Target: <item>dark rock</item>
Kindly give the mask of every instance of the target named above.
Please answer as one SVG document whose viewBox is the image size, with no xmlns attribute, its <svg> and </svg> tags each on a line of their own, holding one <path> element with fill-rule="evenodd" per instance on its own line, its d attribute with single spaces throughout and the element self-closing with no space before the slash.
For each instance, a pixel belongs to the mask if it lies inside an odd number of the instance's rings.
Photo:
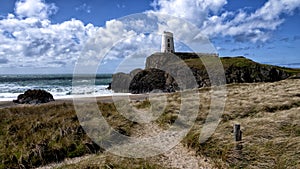
<svg viewBox="0 0 300 169">
<path fill-rule="evenodd" d="M 114 92 L 123 93 L 128 93 L 129 91 L 129 85 L 132 78 L 131 77 L 129 74 L 121 73 L 117 73 L 112 76 L 112 80 L 111 87 Z"/>
<path fill-rule="evenodd" d="M 112 89 L 111 84 L 110 82 L 109 85 L 109 86 L 105 89 L 110 90 Z"/>
<path fill-rule="evenodd" d="M 238 67 L 234 65 L 230 66 L 229 68 L 225 69 L 226 82 L 229 83 L 244 83 L 263 82 L 272 82 L 281 80 L 285 79 L 289 77 L 289 74 L 284 71 L 271 66 L 264 66 L 259 64 L 255 64 L 255 65 L 247 67 Z"/>
<path fill-rule="evenodd" d="M 129 89 L 130 83 L 134 76 L 141 71 L 143 70 L 141 69 L 135 69 L 128 74 L 124 73 L 117 73 L 113 75 L 112 79 L 111 88 L 114 92 L 122 93 L 129 93 Z"/>
<path fill-rule="evenodd" d="M 164 71 L 157 69 L 151 68 L 149 69 L 143 70 L 137 73 L 134 77 L 130 83 L 129 88 L 130 93 L 136 94 L 139 93 L 145 93 L 161 91 L 162 92 L 175 92 L 178 87 L 178 86 L 175 81 L 169 74 Z"/>
<path fill-rule="evenodd" d="M 27 90 L 24 94 L 20 94 L 17 98 L 17 100 L 13 100 L 14 103 L 23 104 L 38 104 L 45 103 L 49 102 L 54 101 L 53 95 L 48 92 L 44 90 Z"/>
<path fill-rule="evenodd" d="M 131 78 L 132 76 L 132 78 L 137 74 L 142 71 L 142 69 L 138 69 L 140 68 L 132 70 L 129 74 Z"/>
</svg>

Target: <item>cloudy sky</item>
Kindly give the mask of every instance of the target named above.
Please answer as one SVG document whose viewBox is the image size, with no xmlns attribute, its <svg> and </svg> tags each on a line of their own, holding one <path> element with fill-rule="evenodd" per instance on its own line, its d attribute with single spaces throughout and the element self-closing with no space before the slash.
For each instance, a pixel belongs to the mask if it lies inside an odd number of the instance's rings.
<svg viewBox="0 0 300 169">
<path fill-rule="evenodd" d="M 1 0 L 0 5 L 0 74 L 39 73 L 72 73 L 76 64 L 87 65 L 86 69 L 92 66 L 98 66 L 98 72 L 114 72 L 121 63 L 124 70 L 142 66 L 146 55 L 160 50 L 160 33 L 164 30 L 172 31 L 177 40 L 175 46 L 177 51 L 185 51 L 189 45 L 195 52 L 218 52 L 220 56 L 238 56 L 242 55 L 258 62 L 291 67 L 300 67 L 300 18 L 300 0 L 294 0 L 156 0 L 85 0 L 73 0 L 69 1 L 59 0 Z M 208 43 L 209 40 L 210 46 L 208 51 L 206 47 L 196 48 L 192 45 Z"/>
</svg>

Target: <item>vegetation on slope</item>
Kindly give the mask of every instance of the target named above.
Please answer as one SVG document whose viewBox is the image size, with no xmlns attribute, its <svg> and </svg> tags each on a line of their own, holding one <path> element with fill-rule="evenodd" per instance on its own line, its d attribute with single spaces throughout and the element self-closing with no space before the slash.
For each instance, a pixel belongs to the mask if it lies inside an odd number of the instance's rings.
<svg viewBox="0 0 300 169">
<path fill-rule="evenodd" d="M 199 155 L 210 159 L 216 168 L 300 168 L 300 92 L 299 79 L 289 79 L 272 83 L 233 84 L 227 85 L 227 95 L 226 106 L 219 125 L 213 135 L 205 143 L 199 143 L 199 135 L 207 116 L 210 107 L 211 95 L 210 88 L 199 89 L 200 101 L 199 114 L 192 129 L 182 142 L 186 147 L 196 151 Z M 66 164 L 59 167 L 61 168 L 165 168 L 170 168 L 158 163 L 160 156 L 151 158 L 139 159 L 131 159 L 119 157 L 104 152 L 89 139 L 80 126 L 72 104 L 66 103 L 52 103 L 43 105 L 15 107 L 0 109 L 0 157 L 1 163 L 0 168 L 29 168 L 46 165 L 52 162 L 58 162 L 69 157 L 77 157 L 86 154 L 96 154 L 74 164 Z M 113 103 L 98 103 L 99 108 L 110 125 L 124 134 L 130 136 L 134 134 L 137 124 L 126 119 L 117 112 Z M 181 100 L 180 93 L 166 94 L 168 103 L 163 107 L 164 102 L 156 102 L 158 108 L 164 107 L 163 112 L 155 122 L 163 129 L 168 129 L 178 117 Z M 236 151 L 231 127 L 236 123 L 241 123 L 243 133 L 242 150 Z M 131 104 L 138 109 L 146 109 L 151 108 L 151 99 L 132 101 Z M 191 100 L 187 106 L 195 104 Z"/>
<path fill-rule="evenodd" d="M 85 154 L 102 154 L 103 150 L 88 137 L 80 125 L 72 104 L 62 103 L 51 103 L 43 105 L 25 106 L 0 109 L 0 168 L 32 168 L 45 165 L 54 162 L 60 162 L 66 158 L 70 158 L 82 156 Z M 106 117 L 111 126 L 125 134 L 130 135 L 130 128 L 134 123 L 126 119 L 116 112 L 113 104 L 109 103 L 99 103 L 99 108 L 104 111 L 103 116 Z M 105 158 L 98 167 L 105 166 L 120 168 L 124 167 L 135 168 L 134 166 L 148 166 L 144 168 L 151 168 L 152 165 L 142 160 L 137 160 L 134 162 L 124 162 L 120 163 L 116 160 L 111 160 L 117 158 L 110 155 L 110 158 Z"/>
<path fill-rule="evenodd" d="M 225 110 L 222 116 L 221 121 L 217 129 L 212 136 L 207 142 L 200 144 L 197 140 L 201 131 L 200 129 L 203 125 L 203 120 L 208 112 L 209 106 L 209 98 L 204 95 L 203 104 L 199 111 L 204 112 L 199 115 L 198 119 L 193 129 L 183 141 L 188 146 L 194 149 L 199 153 L 214 159 L 215 163 L 218 168 L 224 168 L 224 164 L 229 168 L 299 168 L 300 160 L 300 113 L 300 100 L 299 85 L 299 80 L 285 80 L 280 82 L 270 83 L 238 84 L 228 85 L 228 92 Z M 242 144 L 243 148 L 240 152 L 235 150 L 235 144 L 233 140 L 233 124 L 240 123 L 242 127 L 243 135 L 243 139 Z"/>
<path fill-rule="evenodd" d="M 223 66 L 225 70 L 232 66 L 234 66 L 238 68 L 252 68 L 256 66 L 271 67 L 273 67 L 284 71 L 288 73 L 291 73 L 292 75 L 300 73 L 300 69 L 290 68 L 283 67 L 270 65 L 265 64 L 261 64 L 253 61 L 242 56 L 237 56 L 239 57 L 220 57 L 220 61 L 221 61 Z M 197 58 L 192 58 L 184 60 L 187 64 L 188 66 L 199 69 L 204 69 L 205 67 L 202 62 L 201 59 Z M 212 56 L 202 56 L 208 58 Z"/>
<path fill-rule="evenodd" d="M 176 55 L 169 53 L 155 53 L 147 58 L 145 70 L 133 71 L 136 73 L 130 73 L 130 75 L 124 74 L 118 74 L 113 76 L 112 85 L 112 89 L 117 92 L 122 91 L 126 86 L 131 90 L 127 91 L 135 94 L 140 93 L 147 93 L 154 89 L 160 90 L 164 92 L 171 92 L 178 91 L 178 87 L 193 88 L 209 87 L 213 83 L 217 84 L 222 83 L 226 80 L 226 84 L 235 83 L 271 82 L 273 82 L 294 77 L 300 77 L 300 69 L 293 69 L 258 63 L 244 57 L 221 57 L 219 62 L 218 56 L 211 54 L 202 54 L 200 58 L 196 54 L 190 53 L 175 53 Z M 183 81 L 184 85 L 179 85 Z M 224 79 L 221 77 L 224 73 Z M 215 78 L 213 82 L 210 79 Z M 158 81 L 160 83 L 154 83 Z"/>
</svg>

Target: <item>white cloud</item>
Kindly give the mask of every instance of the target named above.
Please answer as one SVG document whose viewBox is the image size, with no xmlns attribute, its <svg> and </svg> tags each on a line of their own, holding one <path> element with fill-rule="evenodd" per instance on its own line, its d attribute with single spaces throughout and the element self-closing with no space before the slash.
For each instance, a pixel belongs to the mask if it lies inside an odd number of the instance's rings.
<svg viewBox="0 0 300 169">
<path fill-rule="evenodd" d="M 128 57 L 134 54 L 135 50 L 142 47 L 150 48 L 152 45 L 161 46 L 154 43 L 158 41 L 151 36 L 146 36 L 142 33 L 138 33 L 130 28 L 130 24 L 137 25 L 141 25 L 141 21 L 131 22 L 113 20 L 107 21 L 104 27 L 97 27 L 91 24 L 84 25 L 82 21 L 74 19 L 60 23 L 54 24 L 47 18 L 41 17 L 39 18 L 35 15 L 22 17 L 15 10 L 15 14 L 8 14 L 6 18 L 0 20 L 0 50 L 1 66 L 11 70 L 11 68 L 58 68 L 63 70 L 67 67 L 71 68 L 77 63 L 93 66 L 97 66 L 106 54 L 105 60 L 110 60 Z M 47 6 L 46 4 L 41 6 Z M 24 1 L 23 3 L 28 3 Z"/>
<path fill-rule="evenodd" d="M 60 23 L 54 24 L 48 19 L 50 15 L 54 14 L 58 9 L 54 4 L 47 4 L 41 0 L 23 0 L 16 2 L 14 14 L 9 14 L 4 18 L 0 20 L 0 57 L 1 67 L 56 67 L 60 68 L 67 67 L 72 67 L 79 57 L 84 54 L 83 61 L 90 65 L 97 65 L 102 58 L 106 55 L 106 60 L 114 60 L 122 58 L 130 58 L 143 57 L 145 53 L 149 54 L 154 51 L 159 51 L 160 43 L 160 33 L 166 30 L 174 32 L 175 38 L 191 45 L 195 49 L 199 42 L 207 43 L 208 52 L 213 50 L 209 44 L 208 40 L 199 35 L 203 34 L 212 37 L 221 36 L 226 37 L 228 36 L 233 37 L 238 41 L 266 41 L 270 36 L 269 32 L 277 29 L 284 21 L 282 17 L 283 14 L 291 15 L 300 5 L 300 0 L 269 0 L 262 7 L 251 13 L 244 10 L 234 11 L 225 11 L 223 7 L 227 4 L 227 0 L 155 0 L 152 4 L 157 10 L 147 11 L 143 15 L 126 17 L 122 20 L 113 20 L 107 21 L 104 27 L 97 27 L 91 24 L 85 25 L 82 21 L 74 19 Z M 162 14 L 172 15 L 183 19 L 176 19 Z M 131 59 L 133 66 L 135 59 Z M 191 22 L 192 24 L 187 23 L 186 20 Z M 198 28 L 193 26 L 194 23 Z"/>
<path fill-rule="evenodd" d="M 58 8 L 52 3 L 51 4 L 47 4 L 40 0 L 19 0 L 21 1 L 17 1 L 15 5 L 15 13 L 16 13 L 18 17 L 23 18 L 27 18 L 27 17 L 44 19 L 48 18 L 48 16 L 56 13 Z"/>
<path fill-rule="evenodd" d="M 174 0 L 155 0 L 152 4 L 153 8 L 159 9 L 155 11 L 160 14 L 164 14 L 171 15 L 173 16 L 182 18 L 187 20 L 194 24 L 198 25 L 202 25 L 202 23 L 206 20 L 208 15 L 211 13 L 218 13 L 219 11 L 227 2 L 226 0 Z"/>
<path fill-rule="evenodd" d="M 86 44 L 86 47 L 90 49 L 92 49 L 99 52 L 104 50 L 105 49 L 110 49 L 114 44 L 115 43 L 123 39 L 125 39 L 131 36 L 135 35 L 135 32 L 130 30 L 129 31 L 125 29 L 124 25 L 121 21 L 115 20 L 111 20 L 106 22 L 105 27 L 99 27 L 95 33 L 89 39 Z"/>
<path fill-rule="evenodd" d="M 269 32 L 277 29 L 284 21 L 282 17 L 283 14 L 291 15 L 295 9 L 300 7 L 300 0 L 268 0 L 263 6 L 252 13 L 249 13 L 241 9 L 236 12 L 229 11 L 225 11 L 223 7 L 227 4 L 227 0 L 188 0 L 190 1 L 183 0 L 155 0 L 152 4 L 155 8 L 154 12 L 160 14 L 166 14 L 171 15 L 185 19 L 198 26 L 202 31 L 202 33 L 211 37 L 224 36 L 230 36 L 239 41 L 250 41 L 254 42 L 261 41 L 266 41 L 270 36 Z"/>
<path fill-rule="evenodd" d="M 300 1 L 298 0 L 269 0 L 269 1 L 265 3 L 263 7 L 259 9 L 253 14 L 250 17 L 250 19 L 258 18 L 262 18 L 264 20 L 270 20 L 279 19 L 282 14 L 292 14 L 295 9 L 300 7 Z"/>
<path fill-rule="evenodd" d="M 80 55 L 82 49 L 87 38 L 96 31 L 97 28 L 90 24 L 85 25 L 79 20 L 74 19 L 58 24 L 52 24 L 48 17 L 52 13 L 54 8 L 57 9 L 54 4 L 45 4 L 44 2 L 37 0 L 29 0 L 25 1 L 17 1 L 15 11 L 16 17 L 14 14 L 10 14 L 5 18 L 0 20 L 0 58 L 5 58 L 7 61 L 3 67 L 56 67 L 73 66 L 75 61 Z"/>
</svg>

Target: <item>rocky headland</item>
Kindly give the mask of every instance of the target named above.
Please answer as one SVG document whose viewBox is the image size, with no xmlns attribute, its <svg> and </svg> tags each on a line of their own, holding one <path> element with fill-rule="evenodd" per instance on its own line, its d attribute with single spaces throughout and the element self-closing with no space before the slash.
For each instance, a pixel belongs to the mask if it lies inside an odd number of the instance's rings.
<svg viewBox="0 0 300 169">
<path fill-rule="evenodd" d="M 155 92 L 174 92 L 179 90 L 179 84 L 183 82 L 178 82 L 179 77 L 186 84 L 184 88 L 198 88 L 211 86 L 211 83 L 207 69 L 207 65 L 203 64 L 202 60 L 206 59 L 219 57 L 215 54 L 185 53 L 155 53 L 147 58 L 145 68 L 144 70 L 140 69 L 136 69 L 128 74 L 124 73 L 118 73 L 114 74 L 111 86 L 115 92 L 129 92 L 133 94 Z M 285 79 L 299 76 L 300 69 L 293 69 L 258 63 L 246 58 L 242 56 L 238 56 L 236 57 L 220 57 L 221 62 L 223 66 L 225 78 L 227 84 L 234 83 L 243 83 L 266 82 L 273 82 Z M 191 82 L 194 80 L 196 81 L 196 86 Z M 213 68 L 214 65 L 210 65 L 210 69 Z M 188 79 L 188 77 L 193 78 L 195 79 Z"/>
</svg>

